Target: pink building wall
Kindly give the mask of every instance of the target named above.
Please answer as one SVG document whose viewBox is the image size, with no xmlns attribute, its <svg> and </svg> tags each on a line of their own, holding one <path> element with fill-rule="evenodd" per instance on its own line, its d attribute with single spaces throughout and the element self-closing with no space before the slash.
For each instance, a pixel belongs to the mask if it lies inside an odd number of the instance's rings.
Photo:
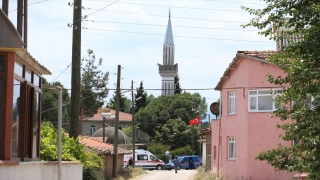
<svg viewBox="0 0 320 180">
<path fill-rule="evenodd" d="M 282 122 L 278 119 L 272 118 L 269 116 L 273 112 L 248 112 L 248 90 L 278 88 L 273 84 L 268 83 L 266 75 L 269 73 L 275 76 L 285 76 L 282 70 L 276 66 L 264 63 L 253 59 L 243 58 L 236 64 L 236 68 L 230 73 L 229 78 L 223 81 L 221 93 L 222 111 L 222 115 L 221 120 L 217 120 L 212 122 L 212 161 L 212 168 L 218 169 L 229 179 L 273 180 L 289 179 L 294 174 L 285 172 L 275 172 L 273 167 L 269 165 L 265 161 L 253 160 L 261 151 L 276 148 L 279 143 L 290 146 L 292 142 L 283 141 L 278 135 L 284 133 L 276 127 L 276 122 Z M 236 136 L 236 160 L 228 160 L 228 136 Z M 236 114 L 228 115 L 229 92 L 236 92 Z M 217 152 L 217 158 L 214 160 L 214 146 L 216 146 Z M 219 148 L 219 131 L 221 136 L 221 147 Z M 220 132 L 219 130 L 220 121 L 221 125 Z"/>
</svg>

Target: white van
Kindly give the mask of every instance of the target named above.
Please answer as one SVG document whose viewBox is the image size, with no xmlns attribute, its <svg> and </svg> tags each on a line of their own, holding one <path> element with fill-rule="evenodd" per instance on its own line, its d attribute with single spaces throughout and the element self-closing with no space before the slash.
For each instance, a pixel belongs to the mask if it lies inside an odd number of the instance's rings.
<svg viewBox="0 0 320 180">
<path fill-rule="evenodd" d="M 155 169 L 159 170 L 163 169 L 165 165 L 163 161 L 159 159 L 154 155 L 148 151 L 146 150 L 136 150 L 135 153 L 135 166 L 137 167 L 141 167 L 144 169 Z M 129 161 L 130 157 L 133 157 L 133 154 L 126 154 L 128 155 L 124 155 L 124 165 L 127 165 L 128 161 Z"/>
</svg>

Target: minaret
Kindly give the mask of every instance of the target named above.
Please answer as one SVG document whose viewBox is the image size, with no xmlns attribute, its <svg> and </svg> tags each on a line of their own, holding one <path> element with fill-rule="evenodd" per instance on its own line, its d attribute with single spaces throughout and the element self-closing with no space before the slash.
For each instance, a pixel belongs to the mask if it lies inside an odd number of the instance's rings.
<svg viewBox="0 0 320 180">
<path fill-rule="evenodd" d="M 161 85 L 162 89 L 162 95 L 173 95 L 175 86 L 174 83 L 174 79 L 178 72 L 178 64 L 174 64 L 174 59 L 175 49 L 171 24 L 171 20 L 170 9 L 169 11 L 169 18 L 165 37 L 163 47 L 163 65 L 162 65 L 158 63 L 159 69 L 159 74 L 161 75 L 162 79 Z"/>
</svg>

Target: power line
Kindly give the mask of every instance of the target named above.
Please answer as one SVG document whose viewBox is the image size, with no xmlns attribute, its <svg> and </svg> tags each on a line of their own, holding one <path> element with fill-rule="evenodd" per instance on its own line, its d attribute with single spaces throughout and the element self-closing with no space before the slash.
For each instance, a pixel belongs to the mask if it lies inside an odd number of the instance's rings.
<svg viewBox="0 0 320 180">
<path fill-rule="evenodd" d="M 173 6 L 160 5 L 148 4 L 135 3 L 123 2 L 117 2 L 120 4 L 131 4 L 135 5 L 150 6 L 160 7 L 173 8 L 191 9 L 203 10 L 212 11 L 219 11 L 236 12 L 247 13 L 247 11 L 234 10 L 220 9 L 205 8 L 189 7 Z M 104 2 L 112 2 L 110 1 L 101 1 Z"/>
<path fill-rule="evenodd" d="M 264 5 L 266 4 L 259 3 L 247 2 L 233 1 L 217 0 L 203 0 L 206 1 L 212 1 L 226 3 L 232 3 L 247 4 L 253 4 L 260 5 Z M 171 1 L 192 1 L 199 2 L 199 0 L 168 0 Z M 107 2 L 109 1 L 101 0 L 84 0 L 87 1 L 96 1 L 103 2 Z"/>
<path fill-rule="evenodd" d="M 214 40 L 220 40 L 229 41 L 233 41 L 250 42 L 254 42 L 269 43 L 273 43 L 275 42 L 261 41 L 254 41 L 248 40 L 232 39 L 223 39 L 217 38 L 203 37 L 199 37 L 183 36 L 175 36 L 175 37 L 196 39 Z M 84 27 L 81 29 L 91 30 L 104 31 L 113 32 L 117 32 L 133 34 L 149 35 L 160 36 L 164 36 L 166 35 L 160 34 L 145 33 L 135 32 L 126 31 L 112 30 L 102 29 L 88 28 L 84 28 Z"/>
<path fill-rule="evenodd" d="M 166 26 L 168 25 L 163 25 L 151 24 L 147 24 L 135 23 L 119 22 L 107 21 L 91 20 L 87 20 L 85 21 L 94 22 L 99 22 L 110 23 L 125 24 L 139 25 L 154 26 Z M 254 30 L 240 29 L 236 29 L 222 28 L 218 28 L 202 27 L 186 26 L 171 26 L 175 28 L 177 27 L 188 28 L 208 29 L 214 29 L 229 30 L 233 30 L 248 31 L 257 31 L 259 30 Z"/>
<path fill-rule="evenodd" d="M 57 76 L 53 81 L 53 82 L 59 78 L 71 65 L 73 63 L 69 64 L 65 70 L 60 73 L 61 74 Z"/>
<path fill-rule="evenodd" d="M 45 0 L 43 1 L 42 1 L 37 2 L 33 3 L 27 5 L 30 6 L 37 4 L 43 3 L 47 1 L 48 1 L 50 0 Z M 13 9 L 8 12 L 12 12 L 18 9 Z"/>
<path fill-rule="evenodd" d="M 171 16 L 171 18 L 184 19 L 197 20 L 210 21 L 223 22 L 240 23 L 249 23 L 247 22 L 233 21 L 217 20 L 208 19 L 194 18 L 185 17 Z M 168 16 L 160 15 L 145 14 L 139 13 L 124 12 L 122 11 L 106 10 L 101 10 L 103 11 L 107 11 L 115 13 L 119 13 L 132 14 L 139 15 L 148 16 L 152 16 L 163 17 L 168 18 Z M 96 10 L 98 9 L 86 8 L 89 10 Z"/>
</svg>

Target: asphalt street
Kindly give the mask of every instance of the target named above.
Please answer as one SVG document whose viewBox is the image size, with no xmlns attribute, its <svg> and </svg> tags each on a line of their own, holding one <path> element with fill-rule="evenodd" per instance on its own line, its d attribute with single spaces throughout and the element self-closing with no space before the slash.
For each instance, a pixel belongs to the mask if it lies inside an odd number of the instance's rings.
<svg viewBox="0 0 320 180">
<path fill-rule="evenodd" d="M 183 170 L 178 170 L 178 174 L 177 172 L 176 174 L 174 170 L 157 170 L 149 171 L 151 170 L 146 170 L 147 174 L 144 174 L 139 176 L 132 180 L 181 180 L 193 180 L 195 175 L 197 171 L 195 170 L 189 170 L 181 169 Z"/>
</svg>

